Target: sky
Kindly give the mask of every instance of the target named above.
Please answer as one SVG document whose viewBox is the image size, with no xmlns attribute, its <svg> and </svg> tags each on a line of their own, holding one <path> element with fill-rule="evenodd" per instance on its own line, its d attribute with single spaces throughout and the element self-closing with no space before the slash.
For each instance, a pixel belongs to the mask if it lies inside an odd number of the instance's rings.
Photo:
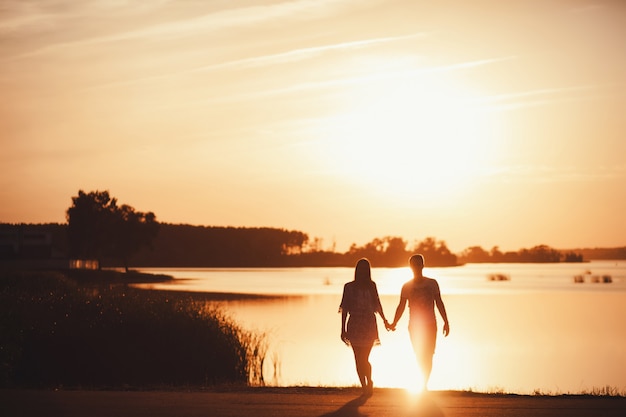
<svg viewBox="0 0 626 417">
<path fill-rule="evenodd" d="M 385 236 L 399 236 L 411 243 L 433 236 L 456 254 L 471 246 L 517 250 L 543 244 L 560 249 L 626 246 L 626 2 L 616 0 L 439 1 L 377 0 L 153 0 L 0 0 L 0 223 L 62 223 L 77 191 L 108 191 L 115 199 L 140 211 L 153 211 L 160 222 L 211 226 L 274 227 L 300 231 L 320 240 L 322 248 L 341 251 Z"/>
</svg>

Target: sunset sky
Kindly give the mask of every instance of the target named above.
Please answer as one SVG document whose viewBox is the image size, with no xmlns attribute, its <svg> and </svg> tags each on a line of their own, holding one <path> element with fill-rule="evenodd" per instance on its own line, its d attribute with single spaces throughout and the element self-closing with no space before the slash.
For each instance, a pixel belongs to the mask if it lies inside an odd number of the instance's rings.
<svg viewBox="0 0 626 417">
<path fill-rule="evenodd" d="M 37 1 L 1 0 L 0 5 L 0 222 L 22 223 L 65 222 L 65 212 L 78 191 L 104 190 L 140 211 L 153 211 L 161 222 L 217 226 L 274 227 L 298 230 L 322 239 L 324 248 L 347 249 L 351 243 L 363 244 L 376 237 L 400 236 L 411 242 L 430 236 L 444 241 L 454 253 L 474 245 L 511 251 L 543 244 L 558 248 L 626 246 L 626 2 L 618 0 L 503 1 L 285 0 L 214 1 L 72 0 Z"/>
</svg>

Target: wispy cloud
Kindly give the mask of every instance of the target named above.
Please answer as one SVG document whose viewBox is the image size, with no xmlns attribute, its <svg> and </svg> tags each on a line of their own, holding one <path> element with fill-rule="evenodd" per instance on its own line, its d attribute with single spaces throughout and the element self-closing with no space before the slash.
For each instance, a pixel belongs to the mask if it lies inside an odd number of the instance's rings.
<svg viewBox="0 0 626 417">
<path fill-rule="evenodd" d="M 259 56 L 192 68 L 181 71 L 173 72 L 149 77 L 145 77 L 113 83 L 103 84 L 89 88 L 90 89 L 100 89 L 119 86 L 150 82 L 196 73 L 212 72 L 217 71 L 249 69 L 309 60 L 330 52 L 361 49 L 379 45 L 425 37 L 428 33 L 415 33 L 408 35 L 368 39 L 349 42 L 317 46 L 292 50 L 281 53 Z"/>
<path fill-rule="evenodd" d="M 313 58 L 329 51 L 344 50 L 352 50 L 371 46 L 381 44 L 389 43 L 422 37 L 426 36 L 426 33 L 417 33 L 408 35 L 378 38 L 354 41 L 299 49 L 281 53 L 250 58 L 233 61 L 197 68 L 193 71 L 210 71 L 228 69 L 236 69 L 265 66 L 285 63 Z"/>
<path fill-rule="evenodd" d="M 382 72 L 360 76 L 349 76 L 322 81 L 302 83 L 281 88 L 255 92 L 226 98 L 227 101 L 235 101 L 296 93 L 309 90 L 320 90 L 344 86 L 365 84 L 388 79 L 409 78 L 421 74 L 440 73 L 456 71 L 478 67 L 497 63 L 516 58 L 514 57 L 504 57 L 502 58 L 494 58 L 462 62 L 448 65 L 418 68 L 409 70 L 389 71 Z"/>
<path fill-rule="evenodd" d="M 13 36 L 36 29 L 39 25 L 44 24 L 54 16 L 53 14 L 42 10 L 35 5 L 29 2 L 17 1 L 5 1 L 0 4 L 0 35 L 5 36 Z"/>
<path fill-rule="evenodd" d="M 579 167 L 558 167 L 542 165 L 510 165 L 505 167 L 493 167 L 488 170 L 483 172 L 486 177 L 490 177 L 497 182 L 512 183 L 522 182 L 541 183 L 557 183 L 570 182 L 593 181 L 603 181 L 622 178 L 626 177 L 626 165 L 591 167 L 586 167 L 582 169 Z"/>
<path fill-rule="evenodd" d="M 172 103 L 164 103 L 159 105 L 160 109 L 184 108 L 188 107 L 249 102 L 271 98 L 284 97 L 311 91 L 321 92 L 329 90 L 346 88 L 352 86 L 365 85 L 376 82 L 401 78 L 409 78 L 424 74 L 441 73 L 464 70 L 494 64 L 516 58 L 514 57 L 501 57 L 455 63 L 448 65 L 426 67 L 403 71 L 388 71 L 359 76 L 355 75 L 348 75 L 344 77 L 338 77 L 315 82 L 306 82 L 284 86 L 279 88 L 273 88 L 242 93 L 218 96 L 196 100 Z"/>
<path fill-rule="evenodd" d="M 553 103 L 596 98 L 593 92 L 597 91 L 598 86 L 592 85 L 585 85 L 556 88 L 551 88 L 532 90 L 520 92 L 483 97 L 476 99 L 476 104 L 481 105 L 488 110 L 497 111 L 508 111 L 551 104 Z"/>
<path fill-rule="evenodd" d="M 209 33 L 229 28 L 248 27 L 263 24 L 276 24 L 283 19 L 298 20 L 321 18 L 330 13 L 338 7 L 345 7 L 345 3 L 338 0 L 298 0 L 286 2 L 279 2 L 258 6 L 227 7 L 232 3 L 225 2 L 225 7 L 218 9 L 209 3 L 204 13 L 153 24 L 148 24 L 144 27 L 131 30 L 112 31 L 108 34 L 93 36 L 84 34 L 73 39 L 48 44 L 13 57 L 12 59 L 20 59 L 55 52 L 64 49 L 116 42 L 144 39 L 155 41 L 168 40 Z M 0 25 L 0 30 L 13 30 L 54 18 L 60 20 L 65 18 L 81 16 L 85 19 L 93 20 L 94 25 L 111 18 L 119 15 L 121 6 L 114 8 L 97 7 L 100 13 L 95 13 L 92 7 L 86 12 L 87 7 L 83 5 L 82 12 L 76 11 L 74 2 L 58 9 L 67 11 L 51 13 L 35 7 L 25 8 L 14 2 L 10 2 L 10 7 L 6 6 L 7 11 L 3 14 L 9 15 Z M 135 16 L 139 22 L 141 16 Z"/>
</svg>

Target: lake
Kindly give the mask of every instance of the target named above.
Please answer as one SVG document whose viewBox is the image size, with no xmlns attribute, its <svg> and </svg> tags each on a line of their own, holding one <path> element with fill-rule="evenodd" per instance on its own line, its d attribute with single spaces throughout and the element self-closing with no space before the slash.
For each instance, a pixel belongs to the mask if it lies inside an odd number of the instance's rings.
<svg viewBox="0 0 626 417">
<path fill-rule="evenodd" d="M 526 394 L 538 392 L 555 394 L 590 392 L 608 387 L 626 393 L 626 260 L 567 264 L 471 264 L 447 268 L 425 268 L 425 275 L 438 280 L 452 329 L 447 339 L 439 334 L 429 389 L 434 390 L 467 390 Z M 144 288 L 225 293 L 275 295 L 279 297 L 244 298 L 218 302 L 222 309 L 243 328 L 265 334 L 269 347 L 264 373 L 266 384 L 280 386 L 354 386 L 358 384 L 352 353 L 340 340 L 340 315 L 338 309 L 344 284 L 353 279 L 353 268 L 172 269 L 143 267 L 142 272 L 167 274 L 176 277 L 175 282 L 140 286 Z M 373 379 L 376 386 L 414 389 L 418 370 L 408 337 L 408 310 L 394 332 L 387 332 L 379 319 L 381 344 L 372 350 Z M 392 321 L 402 284 L 412 278 L 409 268 L 373 268 L 372 273 L 379 290 L 385 314 Z M 501 274 L 511 279 L 504 281 L 493 281 L 487 278 L 493 274 Z M 610 277 L 611 283 L 602 283 L 602 276 Z M 574 276 L 582 278 L 585 282 L 575 283 Z"/>
</svg>

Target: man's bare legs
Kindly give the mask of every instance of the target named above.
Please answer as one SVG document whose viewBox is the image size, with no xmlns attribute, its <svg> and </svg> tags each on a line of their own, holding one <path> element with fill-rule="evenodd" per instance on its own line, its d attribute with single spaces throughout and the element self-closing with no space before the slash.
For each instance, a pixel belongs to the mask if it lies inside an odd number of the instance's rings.
<svg viewBox="0 0 626 417">
<path fill-rule="evenodd" d="M 418 363 L 421 369 L 422 374 L 423 378 L 423 390 L 426 391 L 428 390 L 428 382 L 432 371 L 433 355 L 428 353 L 422 352 L 416 352 L 417 363 Z"/>
<path fill-rule="evenodd" d="M 428 384 L 433 366 L 433 358 L 436 342 L 436 327 L 432 328 L 421 328 L 417 327 L 410 330 L 411 343 L 415 354 L 416 360 L 422 375 L 422 389 L 426 392 L 428 389 Z"/>
</svg>

